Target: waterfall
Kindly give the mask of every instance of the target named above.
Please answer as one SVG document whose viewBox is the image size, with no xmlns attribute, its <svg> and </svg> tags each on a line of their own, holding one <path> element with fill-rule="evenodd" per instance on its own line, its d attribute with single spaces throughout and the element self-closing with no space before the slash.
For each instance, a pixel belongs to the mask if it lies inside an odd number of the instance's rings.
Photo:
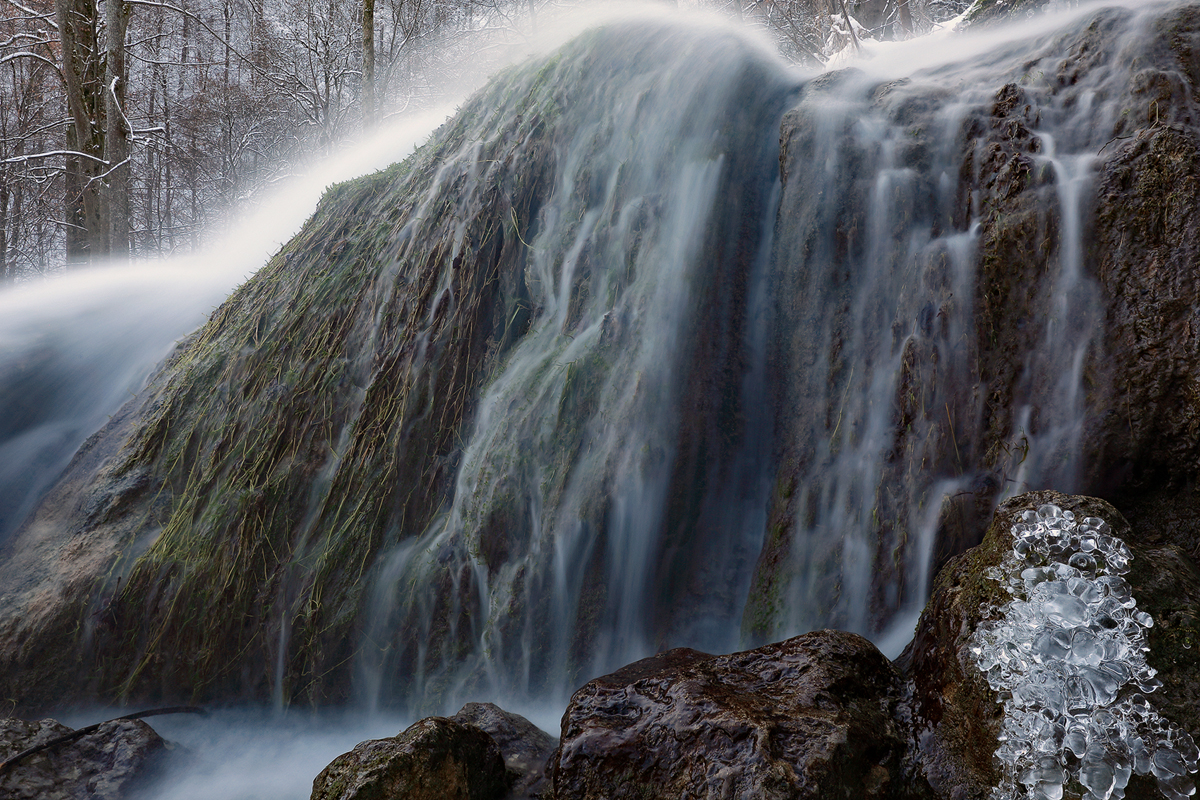
<svg viewBox="0 0 1200 800">
<path fill-rule="evenodd" d="M 0 546 L 15 532 L 83 443 L 139 391 L 154 367 L 170 352 L 175 341 L 202 323 L 209 312 L 298 229 L 327 185 L 385 166 L 409 153 L 448 112 L 446 107 L 401 120 L 375 133 L 354 150 L 308 167 L 305 177 L 287 182 L 217 241 L 199 253 L 156 262 L 105 265 L 82 269 L 0 290 Z"/>
<path fill-rule="evenodd" d="M 641 656 L 659 646 L 663 627 L 714 650 L 736 646 L 740 611 L 765 520 L 771 421 L 766 385 L 767 273 L 775 199 L 778 121 L 793 80 L 759 44 L 712 26 L 645 24 L 611 25 L 565 51 L 579 82 L 556 124 L 556 169 L 530 235 L 524 281 L 533 318 L 523 339 L 489 379 L 466 441 L 450 506 L 415 540 L 402 541 L 380 562 L 366 640 L 386 646 L 364 654 L 361 672 L 369 702 L 404 685 L 397 674 L 413 676 L 407 689 L 417 698 L 489 684 L 531 698 L 547 693 L 562 698 L 579 678 Z M 465 663 L 446 641 L 470 650 Z M 683 592 L 697 599 L 689 609 L 678 603 Z"/>
<path fill-rule="evenodd" d="M 1131 75 L 1119 65 L 1150 17 L 1119 7 L 1069 10 L 999 34 L 960 36 L 939 61 L 904 44 L 861 67 L 804 79 L 784 123 L 781 194 L 766 143 L 785 104 L 787 76 L 772 65 L 754 68 L 773 76 L 763 98 L 746 92 L 738 58 L 723 54 L 720 72 L 707 66 L 728 35 L 656 36 L 655 49 L 627 30 L 604 50 L 622 53 L 619 77 L 601 59 L 593 75 L 612 91 L 571 111 L 581 114 L 540 217 L 525 278 L 538 310 L 530 332 L 488 384 L 463 454 L 452 502 L 431 527 L 395 547 L 376 573 L 367 640 L 388 642 L 359 663 L 364 691 L 372 703 L 405 684 L 416 698 L 498 694 L 516 703 L 566 693 L 582 679 L 675 644 L 720 651 L 829 625 L 865 633 L 895 656 L 911 636 L 952 514 L 965 496 L 987 508 L 1005 496 L 1046 485 L 1073 492 L 1088 486 L 1086 374 L 1100 357 L 1101 295 L 1086 263 L 1096 153 L 1110 137 Z M 715 130 L 731 115 L 757 115 L 760 126 L 736 138 L 745 166 L 737 171 Z M 1114 66 L 1059 79 L 1065 61 L 1099 49 Z M 746 258 L 722 263 L 727 231 L 740 227 Z M 654 191 L 654 222 L 630 234 Z M 630 150 L 629 131 L 649 133 L 643 149 Z M 656 179 L 648 185 L 624 176 L 630 170 Z M 713 374 L 726 377 L 714 399 Z"/>
<path fill-rule="evenodd" d="M 188 490 L 156 563 L 130 552 L 125 611 L 156 607 L 168 641 L 202 616 L 208 683 L 287 705 L 308 690 L 316 702 L 350 696 L 367 708 L 444 711 L 469 698 L 558 705 L 585 680 L 672 645 L 723 652 L 825 626 L 862 632 L 894 656 L 909 638 L 938 563 L 966 547 L 997 500 L 1031 488 L 1088 491 L 1104 471 L 1091 432 L 1105 380 L 1104 293 L 1094 274 L 1092 210 L 1106 146 L 1149 125 L 1126 115 L 1145 38 L 1167 4 L 1125 2 L 1064 10 L 1004 29 L 866 48 L 868 57 L 834 73 L 800 75 L 732 26 L 650 16 L 610 23 L 499 77 L 405 167 L 332 192 L 341 200 L 215 316 L 205 333 L 220 392 L 179 368 L 179 397 L 215 397 L 187 426 L 173 453 L 205 452 L 207 465 L 162 491 Z M 182 334 L 262 257 L 233 244 L 207 258 L 229 268 L 184 279 L 102 271 L 0 296 L 0 539 L 19 527 L 87 436 L 105 423 Z M 228 587 L 246 621 L 231 633 L 211 610 L 226 603 L 200 569 L 181 578 L 171 571 L 196 540 L 237 561 L 254 548 L 263 579 Z M 303 348 L 257 349 L 260 332 L 334 332 L 314 375 L 288 360 Z M 249 468 L 230 441 L 261 424 L 286 428 Z M 373 152 L 378 164 L 409 150 L 396 140 Z M 142 648 L 120 629 L 101 645 Z M 237 365 L 270 360 L 254 382 Z M 13 581 L 11 561 L 0 564 L 0 596 Z M 105 664 L 122 686 L 124 662 Z M 257 518 L 243 510 L 257 502 L 271 507 Z M 242 539 L 226 547 L 229 519 Z M 303 424 L 276 419 L 294 407 Z M 164 414 L 161 439 L 177 434 Z"/>
<path fill-rule="evenodd" d="M 793 165 L 780 214 L 780 352 L 788 370 L 784 403 L 798 410 L 783 432 L 786 457 L 795 465 L 772 520 L 790 533 L 789 543 L 765 554 L 783 563 L 755 579 L 763 623 L 747 619 L 762 639 L 829 625 L 870 635 L 893 656 L 905 645 L 927 596 L 937 542 L 966 496 L 985 505 L 1032 488 L 1084 491 L 1094 479 L 1086 450 L 1087 381 L 1095 383 L 1103 320 L 1101 289 L 1088 270 L 1091 194 L 1099 152 L 1113 136 L 1148 22 L 1166 6 L 1137 13 L 1125 7 L 1076 9 L 998 31 L 943 40 L 945 54 L 919 41 L 894 46 L 872 62 L 810 82 L 785 127 L 786 165 Z"/>
</svg>

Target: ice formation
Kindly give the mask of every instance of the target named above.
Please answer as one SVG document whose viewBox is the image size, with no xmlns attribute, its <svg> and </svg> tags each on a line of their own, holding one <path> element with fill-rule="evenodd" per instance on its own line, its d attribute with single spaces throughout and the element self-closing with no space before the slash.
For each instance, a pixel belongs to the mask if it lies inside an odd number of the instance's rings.
<svg viewBox="0 0 1200 800">
<path fill-rule="evenodd" d="M 1088 516 L 1077 522 L 1073 513 L 1049 504 L 1024 512 L 1012 529 L 1013 546 L 1000 565 L 987 571 L 986 576 L 997 581 L 1013 598 L 1000 608 L 984 607 L 985 617 L 1000 613 L 1002 618 L 980 624 L 968 644 L 974 659 L 1005 708 L 997 756 L 1002 772 L 1001 784 L 993 791 L 992 800 L 1061 800 L 1065 787 L 1087 800 L 1122 799 L 1131 774 L 1153 774 L 1162 793 L 1171 800 L 1184 800 L 1196 792 L 1190 773 L 1197 771 L 1200 754 L 1191 736 L 1160 716 L 1143 695 L 1162 685 L 1146 662 L 1146 630 L 1154 624 L 1149 614 L 1139 610 L 1123 575 L 1128 571 L 1131 552 L 1102 519 Z"/>
</svg>

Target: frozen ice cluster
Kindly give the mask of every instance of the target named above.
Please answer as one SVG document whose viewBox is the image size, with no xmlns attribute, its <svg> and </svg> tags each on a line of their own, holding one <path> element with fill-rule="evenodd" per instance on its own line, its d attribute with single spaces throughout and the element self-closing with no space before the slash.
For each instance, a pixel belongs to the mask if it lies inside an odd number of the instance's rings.
<svg viewBox="0 0 1200 800">
<path fill-rule="evenodd" d="M 970 653 L 1005 707 L 997 757 L 1003 777 L 991 800 L 1060 800 L 1066 788 L 1088 800 L 1122 799 L 1131 775 L 1153 775 L 1166 798 L 1183 800 L 1196 792 L 1190 774 L 1197 771 L 1200 754 L 1190 735 L 1160 716 L 1143 695 L 1162 685 L 1146 662 L 1146 630 L 1154 624 L 1149 614 L 1139 611 L 1125 579 L 1131 552 L 1103 520 L 1089 516 L 1077 521 L 1072 513 L 1049 504 L 1024 512 L 1011 531 L 1014 542 L 999 567 L 988 569 L 987 577 L 999 581 L 1012 599 L 1000 608 L 983 607 L 985 618 L 1000 613 L 1002 618 L 980 624 L 969 642 Z"/>
</svg>

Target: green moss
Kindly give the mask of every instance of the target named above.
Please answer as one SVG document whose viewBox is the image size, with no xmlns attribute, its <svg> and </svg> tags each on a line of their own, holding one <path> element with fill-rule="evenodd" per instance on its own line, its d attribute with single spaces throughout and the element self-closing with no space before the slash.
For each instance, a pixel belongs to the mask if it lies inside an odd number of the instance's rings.
<svg viewBox="0 0 1200 800">
<path fill-rule="evenodd" d="M 508 70 L 404 163 L 328 188 L 313 218 L 258 274 L 235 291 L 160 375 L 122 454 L 117 474 L 148 470 L 157 488 L 152 495 L 169 513 L 158 519 L 145 504 L 130 513 L 162 529 L 146 552 L 118 559 L 110 575 L 122 580 L 113 604 L 126 623 L 99 635 L 101 681 L 127 699 L 161 695 L 163 686 L 199 699 L 238 690 L 266 694 L 280 677 L 272 673 L 279 641 L 287 642 L 285 683 L 289 694 L 304 686 L 319 694 L 346 684 L 347 652 L 368 574 L 381 547 L 425 530 L 448 495 L 452 461 L 482 382 L 476 366 L 490 349 L 495 360 L 518 339 L 505 328 L 522 315 L 513 298 L 490 301 L 498 284 L 519 287 L 527 248 L 498 230 L 486 213 L 469 219 L 458 258 L 451 263 L 466 178 L 468 143 L 478 142 L 478 205 L 530 210 L 553 153 L 532 145 L 556 119 L 564 58 Z M 462 165 L 430 196 L 433 174 L 458 159 Z M 519 163 L 519 182 L 508 174 Z"/>
</svg>

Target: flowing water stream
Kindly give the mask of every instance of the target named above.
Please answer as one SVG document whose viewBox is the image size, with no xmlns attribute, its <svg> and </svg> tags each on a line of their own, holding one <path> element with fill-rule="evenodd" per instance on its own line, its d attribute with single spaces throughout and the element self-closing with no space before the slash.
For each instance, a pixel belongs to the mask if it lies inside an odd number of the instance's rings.
<svg viewBox="0 0 1200 800">
<path fill-rule="evenodd" d="M 456 680 L 512 689 L 520 698 L 564 697 L 579 673 L 595 673 L 653 651 L 664 623 L 701 646 L 724 651 L 736 645 L 741 605 L 762 534 L 768 481 L 771 418 L 765 372 L 769 307 L 766 285 L 775 206 L 778 122 L 794 80 L 759 43 L 711 26 L 644 24 L 611 27 L 569 57 L 581 65 L 576 106 L 561 110 L 558 170 L 538 217 L 524 277 L 534 315 L 529 331 L 490 382 L 465 445 L 452 505 L 420 538 L 403 542 L 380 563 L 366 640 L 387 644 L 361 661 L 367 703 L 387 701 L 399 687 L 420 699 Z M 679 527 L 720 528 L 719 538 L 690 537 L 690 562 L 664 575 L 664 546 Z M 469 658 L 425 649 L 445 617 L 452 628 L 445 638 L 476 643 Z M 705 588 L 685 618 L 663 583 L 693 581 Z M 448 612 L 428 587 L 453 582 Z M 420 630 L 398 634 L 415 617 Z"/>
<path fill-rule="evenodd" d="M 580 681 L 666 647 L 684 645 L 718 652 L 827 625 L 862 632 L 896 656 L 908 640 L 930 584 L 933 553 L 946 502 L 982 490 L 994 501 L 1030 488 L 1081 489 L 1086 368 L 1098 354 L 1099 292 L 1085 265 L 1095 155 L 1111 135 L 1131 73 L 1115 66 L 1058 77 L 1081 52 L 1118 63 L 1137 47 L 1149 18 L 1126 6 L 1070 10 L 1013 28 L 947 40 L 940 63 L 923 42 L 878 49 L 873 60 L 816 80 L 793 75 L 728 31 L 689 27 L 609 32 L 579 78 L 586 101 L 571 109 L 554 191 L 541 209 L 526 278 L 537 311 L 529 333 L 489 383 L 465 446 L 452 505 L 432 526 L 380 559 L 360 669 L 360 695 L 368 706 L 454 704 L 474 696 L 564 702 Z M 980 315 L 981 236 L 1002 236 L 1001 214 L 1023 215 L 1036 273 L 1006 278 L 1006 263 L 990 266 L 989 282 L 1028 282 L 1029 300 L 1018 306 L 1019 291 Z M 780 562 L 763 567 L 772 485 L 790 469 L 790 542 Z M 1000 154 L 1031 175 L 1020 207 L 990 186 L 986 161 Z M 784 162 L 791 171 L 781 200 L 773 141 L 782 113 L 797 108 Z M 750 587 L 777 598 L 763 631 L 747 635 Z M 980 331 L 1007 316 L 1022 316 L 1012 345 Z M 451 586 L 439 599 L 427 587 Z"/>
</svg>

